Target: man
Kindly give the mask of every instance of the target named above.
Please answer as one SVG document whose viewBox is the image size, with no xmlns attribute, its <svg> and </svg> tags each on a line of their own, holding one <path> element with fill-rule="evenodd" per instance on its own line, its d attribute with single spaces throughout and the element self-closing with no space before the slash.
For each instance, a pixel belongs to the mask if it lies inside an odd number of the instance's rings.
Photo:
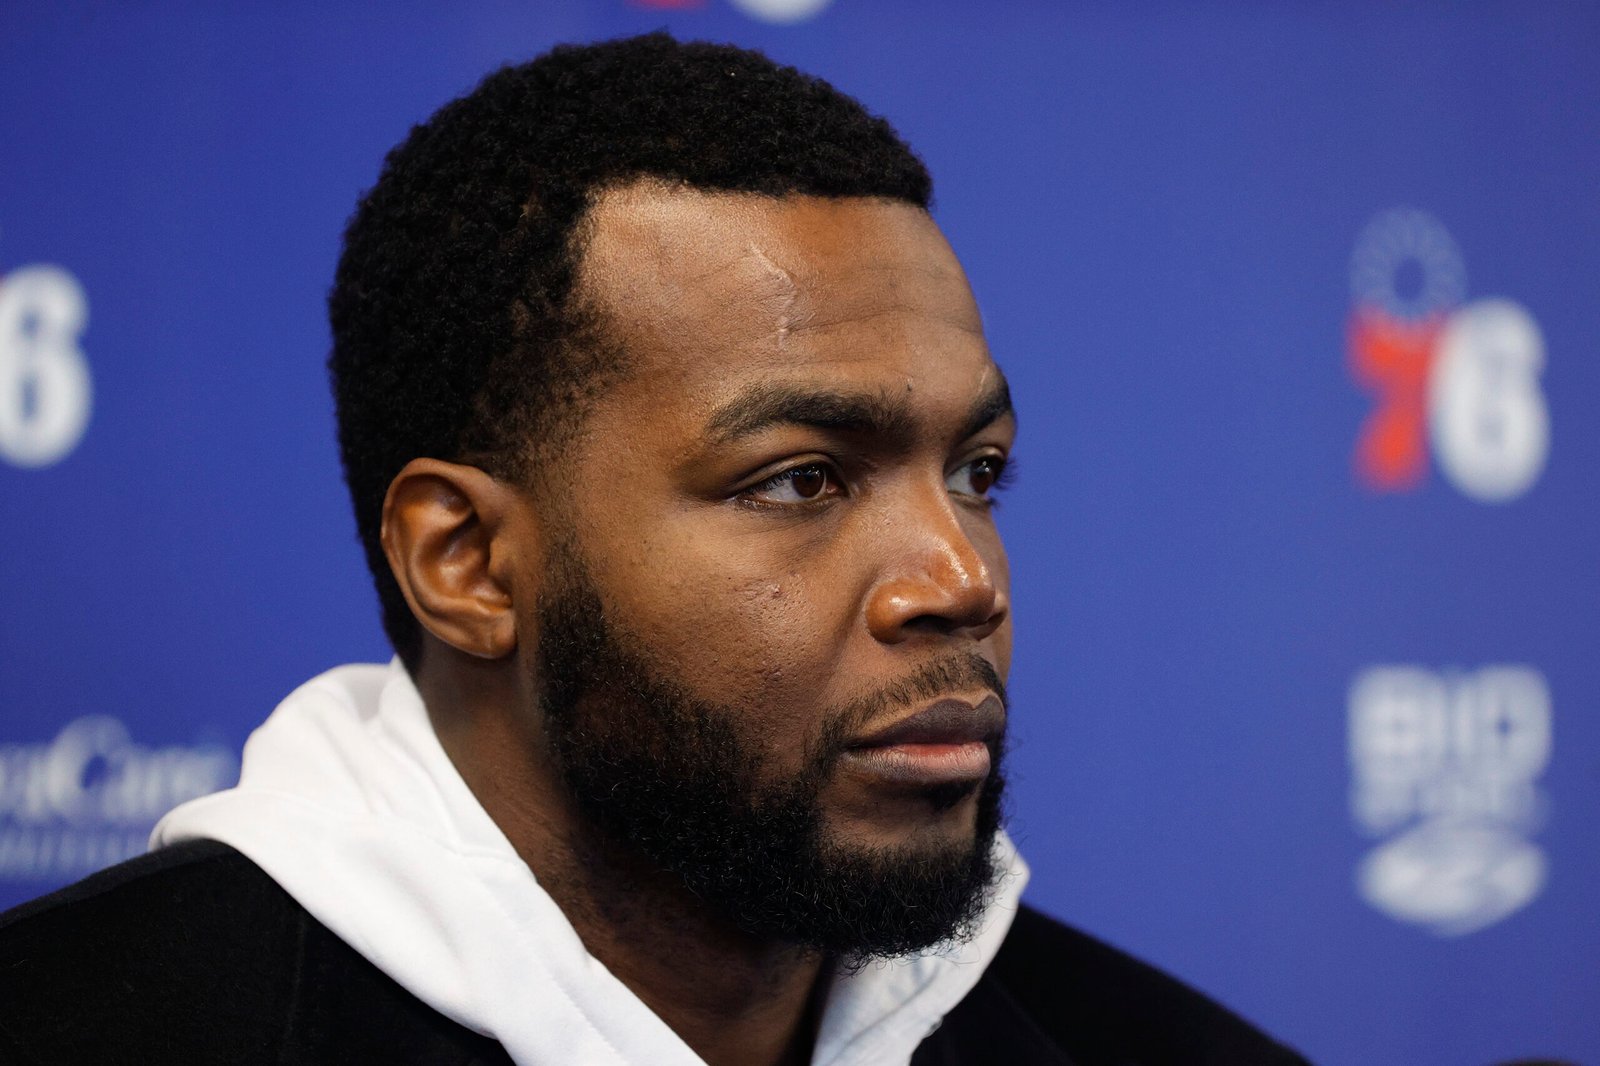
<svg viewBox="0 0 1600 1066">
<path fill-rule="evenodd" d="M 1010 624 L 1007 562 L 991 514 L 1017 424 L 962 270 L 928 213 L 929 175 L 887 124 L 828 86 L 753 53 L 654 36 L 557 51 L 497 74 L 411 132 L 352 219 L 330 304 L 341 448 L 359 526 L 399 662 L 325 673 L 290 696 L 248 743 L 240 788 L 179 808 L 156 829 L 156 852 L 12 914 L 0 936 L 0 1048 L 27 1062 L 739 1063 L 1292 1063 L 1294 1056 L 1193 991 L 1018 904 L 1027 871 L 999 826 Z"/>
</svg>

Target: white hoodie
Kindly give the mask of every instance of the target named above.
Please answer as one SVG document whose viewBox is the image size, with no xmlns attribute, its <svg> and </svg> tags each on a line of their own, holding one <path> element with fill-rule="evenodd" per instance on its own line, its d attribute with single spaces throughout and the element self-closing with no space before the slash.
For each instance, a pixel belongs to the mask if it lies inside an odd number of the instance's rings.
<svg viewBox="0 0 1600 1066">
<path fill-rule="evenodd" d="M 163 818 L 152 833 L 152 848 L 194 838 L 221 840 L 249 857 L 324 925 L 423 1002 L 447 1017 L 500 1042 L 518 1066 L 632 1064 L 703 1066 L 703 1060 L 585 948 L 569 922 L 464 783 L 433 733 L 422 699 L 403 666 L 345 665 L 316 677 L 291 694 L 247 741 L 238 787 L 182 805 Z M 973 939 L 939 953 L 882 963 L 833 981 L 812 1059 L 814 1066 L 906 1063 L 916 1047 L 979 980 L 1010 926 L 1028 871 L 1002 833 L 996 861 L 1007 872 Z"/>
</svg>

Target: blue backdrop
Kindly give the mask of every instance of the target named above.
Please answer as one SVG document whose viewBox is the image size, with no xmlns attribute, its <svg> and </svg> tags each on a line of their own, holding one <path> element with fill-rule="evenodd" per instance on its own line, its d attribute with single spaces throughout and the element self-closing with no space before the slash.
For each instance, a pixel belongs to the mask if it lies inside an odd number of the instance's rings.
<svg viewBox="0 0 1600 1066">
<path fill-rule="evenodd" d="M 1001 512 L 1017 579 L 1014 831 L 1034 868 L 1033 901 L 1193 981 L 1327 1064 L 1481 1063 L 1534 1053 L 1600 1061 L 1600 722 L 1600 502 L 1600 7 L 1575 4 L 1094 5 L 920 0 L 525 0 L 503 4 L 7 5 L 0 63 L 0 906 L 15 903 L 138 849 L 156 815 L 182 798 L 229 783 L 244 736 L 297 682 L 339 661 L 388 657 L 335 461 L 323 305 L 343 220 L 408 126 L 500 64 L 557 43 L 656 28 L 757 46 L 833 81 L 888 116 L 925 156 L 937 179 L 936 214 L 965 262 L 1021 407 L 1021 481 Z"/>
</svg>

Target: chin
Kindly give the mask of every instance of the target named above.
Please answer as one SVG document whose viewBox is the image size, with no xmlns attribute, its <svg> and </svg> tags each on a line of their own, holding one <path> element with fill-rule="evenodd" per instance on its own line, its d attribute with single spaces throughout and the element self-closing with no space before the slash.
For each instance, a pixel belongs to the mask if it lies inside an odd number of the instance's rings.
<svg viewBox="0 0 1600 1066">
<path fill-rule="evenodd" d="M 921 854 L 930 857 L 953 857 L 970 854 L 978 845 L 978 788 L 968 786 L 962 795 L 915 795 L 900 797 L 838 812 L 828 818 L 829 839 L 843 847 L 865 851 L 891 850 L 903 854 Z"/>
</svg>

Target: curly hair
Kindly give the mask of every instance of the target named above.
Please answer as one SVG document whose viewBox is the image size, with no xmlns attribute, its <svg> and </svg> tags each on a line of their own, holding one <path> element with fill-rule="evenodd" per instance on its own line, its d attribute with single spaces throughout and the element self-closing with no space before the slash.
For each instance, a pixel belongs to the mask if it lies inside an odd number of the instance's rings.
<svg viewBox="0 0 1600 1066">
<path fill-rule="evenodd" d="M 420 631 L 380 546 L 381 507 L 390 483 L 408 461 L 421 456 L 470 463 L 498 478 L 526 483 L 532 455 L 547 453 L 580 419 L 585 406 L 626 362 L 572 289 L 583 250 L 583 219 L 601 191 L 650 178 L 701 189 L 777 196 L 884 197 L 928 208 L 932 182 L 924 165 L 888 124 L 827 83 L 747 49 L 704 43 L 681 43 L 661 33 L 596 44 L 558 47 L 538 58 L 491 73 L 470 93 L 447 104 L 394 148 L 348 224 L 329 304 L 333 341 L 329 365 L 343 466 L 359 533 L 378 592 L 386 634 L 409 669 L 416 670 L 422 644 Z"/>
</svg>

